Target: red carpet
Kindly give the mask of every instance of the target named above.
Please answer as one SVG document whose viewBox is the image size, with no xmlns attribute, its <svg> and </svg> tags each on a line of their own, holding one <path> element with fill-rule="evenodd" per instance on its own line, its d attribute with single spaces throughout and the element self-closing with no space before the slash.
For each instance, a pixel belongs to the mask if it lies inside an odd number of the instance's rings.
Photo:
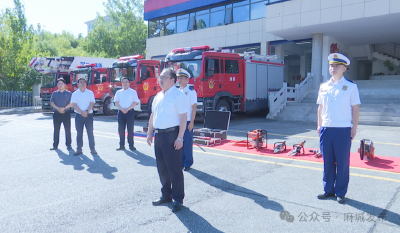
<svg viewBox="0 0 400 233">
<path fill-rule="evenodd" d="M 302 160 L 318 162 L 323 163 L 323 158 L 315 158 L 311 152 L 308 152 L 308 150 L 316 150 L 316 148 L 305 148 L 305 154 L 290 157 L 286 155 L 292 150 L 292 145 L 287 145 L 287 150 L 281 153 L 277 154 L 273 154 L 273 145 L 268 144 L 268 148 L 262 149 L 258 151 L 254 149 L 247 149 L 246 147 L 234 146 L 229 143 L 234 142 L 230 140 L 223 140 L 221 144 L 215 145 L 209 147 L 229 151 L 241 152 L 245 153 L 256 154 L 265 156 L 285 158 L 297 160 Z M 391 172 L 400 173 L 400 158 L 394 157 L 390 157 L 377 155 L 370 161 L 365 160 L 361 160 L 359 153 L 351 153 L 350 158 L 350 167 L 356 167 Z M 147 135 L 141 132 L 135 132 L 134 135 L 141 137 L 146 137 Z M 199 146 L 208 148 L 207 146 L 199 145 Z"/>
<path fill-rule="evenodd" d="M 273 154 L 273 145 L 268 144 L 268 148 L 262 149 L 258 151 L 254 149 L 248 149 L 245 147 L 234 146 L 230 144 L 231 140 L 224 140 L 222 144 L 211 146 L 213 148 L 230 151 L 241 152 L 261 155 L 273 157 L 287 158 L 297 160 L 302 160 L 318 162 L 323 163 L 323 158 L 315 158 L 314 155 L 307 150 L 315 150 L 315 148 L 305 148 L 305 154 L 290 157 L 286 154 L 292 150 L 292 146 L 287 146 L 287 151 L 277 154 Z M 377 155 L 370 161 L 364 160 L 360 160 L 360 157 L 358 153 L 351 153 L 350 158 L 350 167 L 356 167 L 377 170 L 400 173 L 400 158 L 393 157 L 389 157 Z"/>
</svg>

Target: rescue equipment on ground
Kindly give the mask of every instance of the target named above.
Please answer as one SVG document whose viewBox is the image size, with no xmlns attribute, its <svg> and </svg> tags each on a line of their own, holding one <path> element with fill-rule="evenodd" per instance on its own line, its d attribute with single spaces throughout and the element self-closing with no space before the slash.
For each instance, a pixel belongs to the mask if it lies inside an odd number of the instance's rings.
<svg viewBox="0 0 400 233">
<path fill-rule="evenodd" d="M 246 148 L 248 149 L 254 149 L 259 150 L 264 147 L 265 148 L 267 148 L 267 132 L 266 130 L 256 129 L 257 130 L 249 131 L 247 134 L 247 139 L 245 140 L 236 141 L 231 143 L 231 145 L 236 146 L 248 147 Z"/>
<path fill-rule="evenodd" d="M 262 148 L 265 144 L 265 148 L 267 148 L 267 132 L 266 130 L 256 129 L 257 130 L 249 131 L 247 134 L 247 149 L 254 149 L 258 150 Z"/>
<path fill-rule="evenodd" d="M 320 158 L 322 155 L 320 150 L 310 150 L 308 151 L 313 153 L 315 158 Z"/>
<path fill-rule="evenodd" d="M 227 139 L 227 132 L 229 127 L 230 117 L 231 112 L 223 111 L 207 110 L 205 115 L 204 122 L 204 128 L 198 129 L 193 129 L 193 143 L 196 144 L 209 146 L 222 143 L 220 141 Z"/>
<path fill-rule="evenodd" d="M 212 146 L 213 145 L 220 144 L 221 142 L 221 138 L 204 137 L 196 136 L 193 139 L 193 143 L 200 145 Z"/>
<path fill-rule="evenodd" d="M 286 141 L 282 141 L 284 142 L 278 142 L 274 143 L 274 153 L 279 153 L 283 151 L 286 151 Z"/>
<path fill-rule="evenodd" d="M 373 157 L 374 159 L 374 148 L 373 143 L 371 140 L 367 139 L 362 139 L 360 142 L 360 146 L 358 149 L 360 156 L 361 161 L 362 159 L 363 161 L 366 156 L 366 158 L 369 162 Z"/>
<path fill-rule="evenodd" d="M 301 142 L 303 143 L 298 144 L 294 144 L 293 146 L 293 150 L 288 153 L 287 156 L 295 156 L 301 153 L 301 150 L 303 150 L 303 155 L 304 153 L 304 145 L 306 141 Z"/>
</svg>

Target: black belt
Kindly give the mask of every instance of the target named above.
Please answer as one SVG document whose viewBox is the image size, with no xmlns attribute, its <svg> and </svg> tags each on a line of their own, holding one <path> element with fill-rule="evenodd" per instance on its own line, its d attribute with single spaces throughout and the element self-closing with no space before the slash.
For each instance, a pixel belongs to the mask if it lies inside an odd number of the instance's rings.
<svg viewBox="0 0 400 233">
<path fill-rule="evenodd" d="M 171 132 L 177 130 L 179 130 L 179 126 L 174 126 L 176 127 L 173 127 L 165 129 L 155 129 L 155 133 L 164 133 Z"/>
</svg>

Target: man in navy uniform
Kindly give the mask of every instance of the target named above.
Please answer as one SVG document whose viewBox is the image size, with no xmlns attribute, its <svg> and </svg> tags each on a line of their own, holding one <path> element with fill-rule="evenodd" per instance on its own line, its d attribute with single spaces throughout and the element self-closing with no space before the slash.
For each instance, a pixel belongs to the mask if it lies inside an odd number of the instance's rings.
<svg viewBox="0 0 400 233">
<path fill-rule="evenodd" d="M 189 104 L 189 110 L 187 116 L 187 127 L 184 134 L 184 138 L 182 154 L 182 165 L 185 171 L 189 171 L 193 163 L 193 133 L 194 121 L 196 113 L 197 107 L 197 95 L 196 91 L 189 88 L 188 83 L 190 77 L 190 73 L 186 70 L 181 68 L 176 71 L 176 73 L 179 85 L 179 90 L 183 92 L 187 96 Z"/>
<path fill-rule="evenodd" d="M 162 195 L 159 200 L 153 201 L 153 205 L 159 205 L 170 202 L 174 199 L 173 212 L 179 211 L 182 208 L 184 196 L 184 180 L 182 168 L 181 157 L 183 142 L 183 138 L 187 122 L 188 102 L 185 94 L 180 91 L 174 86 L 177 78 L 175 73 L 169 69 L 164 69 L 157 81 L 162 89 L 155 97 L 152 104 L 152 112 L 150 116 L 147 138 L 147 142 L 151 146 L 153 135 L 153 131 L 155 132 L 154 145 L 157 167 L 162 186 L 161 191 Z"/>
<path fill-rule="evenodd" d="M 135 116 L 134 107 L 138 104 L 139 100 L 138 96 L 136 91 L 130 88 L 130 81 L 128 77 L 123 77 L 121 80 L 123 89 L 117 91 L 114 98 L 115 104 L 119 110 L 118 113 L 118 129 L 120 140 L 120 145 L 117 150 L 125 150 L 125 128 L 127 128 L 128 134 L 128 142 L 130 150 L 135 150 L 133 136 L 134 138 L 134 120 Z"/>
<path fill-rule="evenodd" d="M 338 53 L 333 53 L 328 56 L 329 64 L 329 71 L 332 77 L 326 82 L 320 85 L 317 102 L 318 106 L 318 126 L 317 131 L 320 137 L 320 147 L 324 162 L 323 185 L 324 183 L 324 194 L 318 195 L 318 199 L 325 199 L 336 195 L 337 201 L 341 204 L 345 203 L 349 180 L 349 166 L 351 142 L 356 135 L 359 117 L 359 105 L 361 104 L 357 85 L 353 82 L 346 79 L 342 74 L 347 70 L 347 66 L 350 65 L 350 60 L 342 54 Z"/>
<path fill-rule="evenodd" d="M 50 100 L 50 105 L 54 108 L 53 121 L 54 128 L 53 143 L 53 147 L 49 150 L 54 150 L 58 149 L 59 141 L 59 135 L 60 131 L 61 123 L 63 123 L 65 132 L 66 141 L 66 145 L 68 150 L 72 150 L 71 143 L 71 120 L 69 108 L 73 105 L 70 102 L 72 93 L 66 89 L 66 81 L 62 78 L 58 78 L 57 83 L 58 91 L 53 92 Z"/>
<path fill-rule="evenodd" d="M 78 78 L 78 85 L 79 89 L 75 91 L 72 95 L 71 100 L 72 105 L 74 108 L 76 114 L 75 119 L 75 125 L 77 133 L 77 149 L 74 155 L 78 155 L 82 154 L 83 138 L 83 130 L 85 126 L 88 137 L 90 150 L 91 154 L 97 154 L 95 148 L 95 144 L 93 130 L 93 108 L 95 101 L 94 93 L 86 88 L 87 86 L 87 77 L 82 76 Z"/>
</svg>

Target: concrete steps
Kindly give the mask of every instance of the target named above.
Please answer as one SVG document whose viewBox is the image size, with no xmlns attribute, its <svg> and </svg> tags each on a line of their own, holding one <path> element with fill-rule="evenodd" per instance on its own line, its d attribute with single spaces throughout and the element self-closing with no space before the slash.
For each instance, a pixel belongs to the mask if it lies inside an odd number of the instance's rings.
<svg viewBox="0 0 400 233">
<path fill-rule="evenodd" d="M 364 125 L 391 126 L 395 126 L 400 127 L 400 80 L 360 80 L 356 82 L 359 89 L 361 102 L 359 124 Z M 318 90 L 313 90 L 303 99 L 301 103 L 292 103 L 288 102 L 286 107 L 275 117 L 274 120 L 308 122 L 317 122 L 317 112 L 318 106 L 316 102 L 318 94 Z"/>
</svg>

